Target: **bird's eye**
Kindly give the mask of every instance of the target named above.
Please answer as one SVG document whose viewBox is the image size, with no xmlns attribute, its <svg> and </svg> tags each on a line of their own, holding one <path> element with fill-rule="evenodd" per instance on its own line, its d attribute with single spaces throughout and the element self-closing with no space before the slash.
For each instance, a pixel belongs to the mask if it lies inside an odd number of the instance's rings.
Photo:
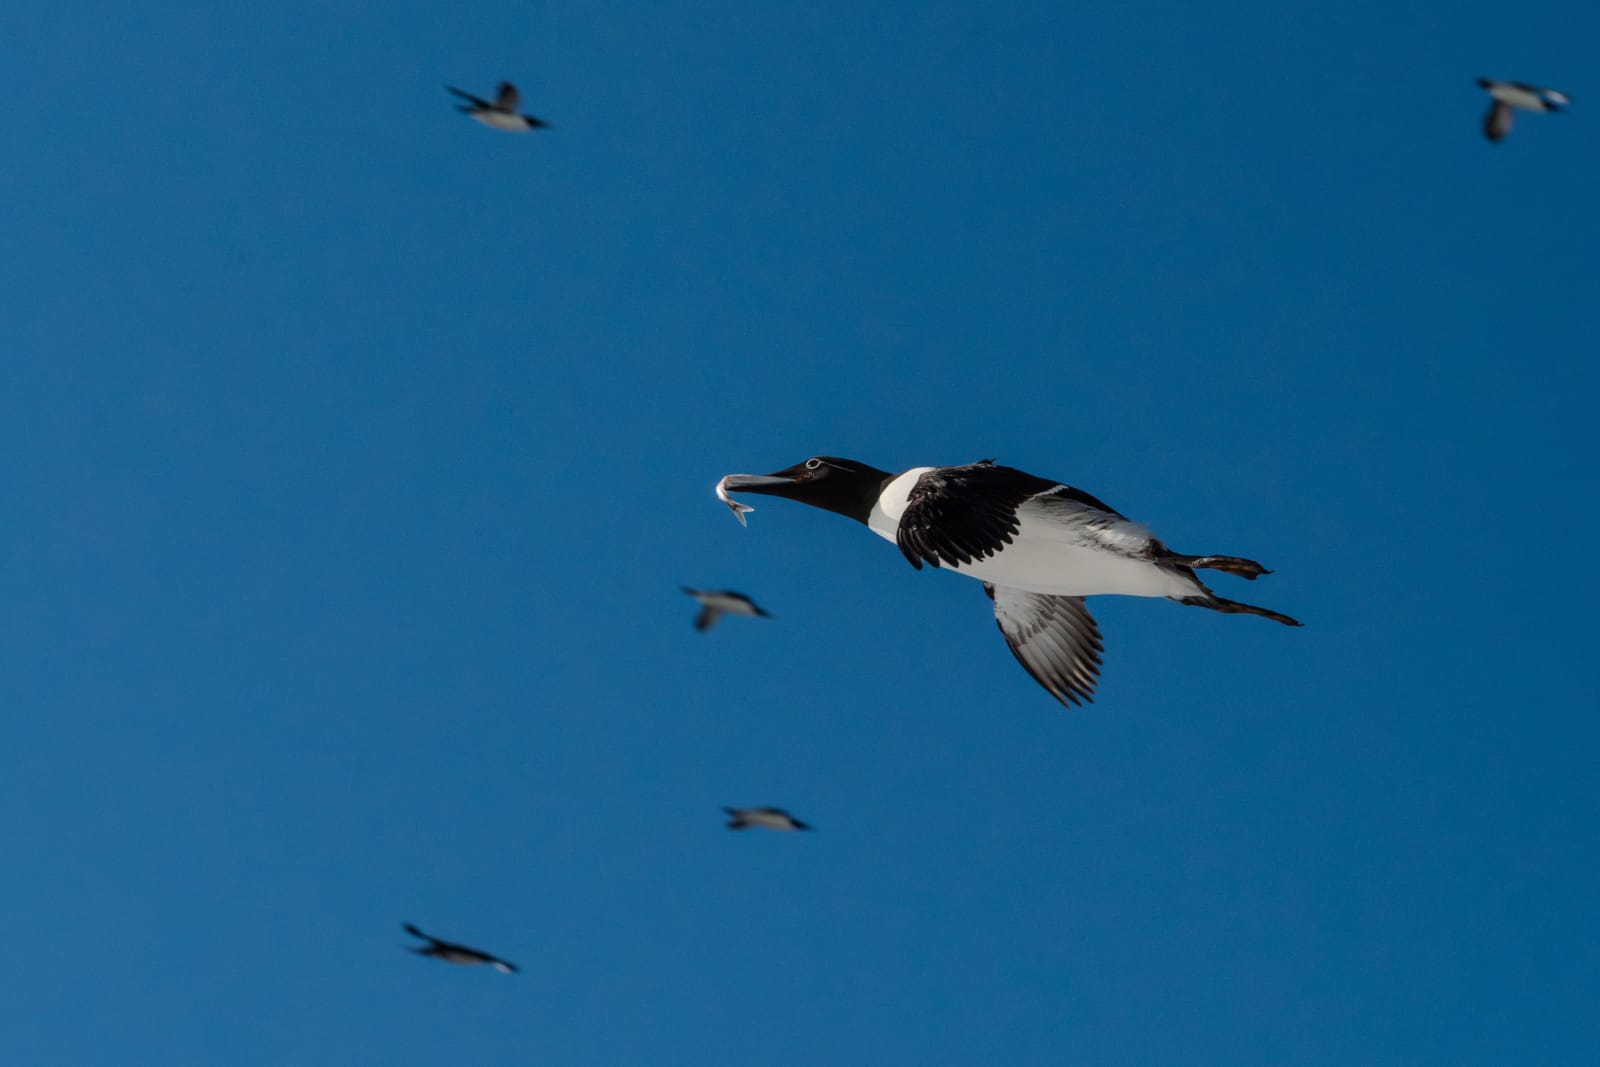
<svg viewBox="0 0 1600 1067">
<path fill-rule="evenodd" d="M 822 466 L 822 460 L 815 458 L 813 458 L 806 461 L 805 466 L 807 470 L 815 470 Z"/>
</svg>

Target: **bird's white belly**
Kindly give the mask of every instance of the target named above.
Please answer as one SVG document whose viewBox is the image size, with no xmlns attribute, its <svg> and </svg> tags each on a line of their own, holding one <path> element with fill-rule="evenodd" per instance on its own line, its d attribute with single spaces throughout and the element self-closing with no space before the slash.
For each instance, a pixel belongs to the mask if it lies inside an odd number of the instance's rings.
<svg viewBox="0 0 1600 1067">
<path fill-rule="evenodd" d="M 1547 104 L 1539 94 L 1511 86 L 1497 86 L 1491 92 L 1491 96 L 1513 107 L 1535 112 L 1547 111 Z"/>
<path fill-rule="evenodd" d="M 496 129 L 514 132 L 527 132 L 529 127 L 526 121 L 519 115 L 493 111 L 479 111 L 472 114 L 473 118 L 486 125 Z"/>
<path fill-rule="evenodd" d="M 756 614 L 753 605 L 746 601 L 729 597 L 708 596 L 701 599 L 704 606 L 728 614 L 747 616 L 752 616 Z"/>
<path fill-rule="evenodd" d="M 1153 597 L 1188 596 L 1198 592 L 1193 583 L 1146 560 L 1130 558 L 1104 549 L 1060 541 L 1020 537 L 993 556 L 975 563 L 950 567 L 954 572 L 1002 586 L 1051 595 L 1124 595 Z"/>
</svg>

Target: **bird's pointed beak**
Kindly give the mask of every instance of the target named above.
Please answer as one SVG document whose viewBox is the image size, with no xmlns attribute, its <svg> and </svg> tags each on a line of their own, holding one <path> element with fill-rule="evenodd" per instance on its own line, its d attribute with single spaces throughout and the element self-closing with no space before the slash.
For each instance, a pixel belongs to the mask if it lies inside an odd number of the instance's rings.
<svg viewBox="0 0 1600 1067">
<path fill-rule="evenodd" d="M 746 525 L 746 513 L 753 511 L 754 507 L 734 500 L 729 496 L 729 492 L 746 492 L 768 494 L 781 493 L 782 489 L 795 484 L 797 479 L 781 475 L 765 475 L 732 474 L 723 477 L 716 486 L 716 496 L 730 509 L 741 524 Z"/>
<path fill-rule="evenodd" d="M 739 492 L 772 493 L 779 488 L 795 484 L 796 478 L 783 475 L 757 475 L 733 474 L 723 477 L 721 484 L 725 490 L 731 492 Z"/>
</svg>

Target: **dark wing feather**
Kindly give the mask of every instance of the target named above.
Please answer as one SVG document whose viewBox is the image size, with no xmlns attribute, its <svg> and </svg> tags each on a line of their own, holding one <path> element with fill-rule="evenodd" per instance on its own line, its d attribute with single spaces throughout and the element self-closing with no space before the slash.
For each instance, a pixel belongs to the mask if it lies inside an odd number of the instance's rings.
<svg viewBox="0 0 1600 1067">
<path fill-rule="evenodd" d="M 1513 107 L 1499 100 L 1493 100 L 1483 122 L 1483 127 L 1486 137 L 1492 142 L 1500 142 L 1512 128 L 1514 117 Z"/>
<path fill-rule="evenodd" d="M 448 91 L 458 96 L 471 102 L 471 104 L 480 109 L 487 109 L 491 107 L 488 101 L 475 95 L 446 84 L 445 87 Z"/>
<path fill-rule="evenodd" d="M 1091 702 L 1101 663 L 1102 641 L 1095 621 L 1087 611 L 1084 598 L 1040 594 L 984 583 L 984 589 L 994 603 L 997 623 L 1013 655 L 1037 682 L 1064 704 L 1075 705 Z"/>
<path fill-rule="evenodd" d="M 907 560 L 919 570 L 924 562 L 936 566 L 972 563 L 995 555 L 1018 534 L 1018 508 L 1029 499 L 1044 493 L 1081 503 L 1121 519 L 1117 512 L 1085 492 L 985 460 L 976 464 L 935 469 L 922 475 L 912 489 L 897 528 L 896 541 Z"/>
</svg>

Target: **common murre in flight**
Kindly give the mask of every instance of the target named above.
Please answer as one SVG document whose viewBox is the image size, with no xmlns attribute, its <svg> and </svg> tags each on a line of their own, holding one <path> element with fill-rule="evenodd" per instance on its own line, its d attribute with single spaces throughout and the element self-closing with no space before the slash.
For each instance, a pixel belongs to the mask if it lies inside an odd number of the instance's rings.
<svg viewBox="0 0 1600 1067">
<path fill-rule="evenodd" d="M 492 102 L 449 85 L 445 86 L 448 91 L 470 102 L 456 105 L 457 110 L 492 128 L 514 132 L 527 132 L 537 128 L 547 128 L 549 124 L 533 116 L 518 113 L 517 109 L 521 102 L 521 93 L 512 83 L 503 81 L 498 86 L 496 99 Z"/>
<path fill-rule="evenodd" d="M 509 962 L 477 949 L 441 940 L 426 934 L 409 922 L 402 927 L 408 933 L 429 942 L 426 946 L 409 948 L 411 952 L 436 958 L 446 962 L 465 966 L 488 965 L 506 974 L 516 973 L 519 969 Z"/>
<path fill-rule="evenodd" d="M 723 807 L 723 811 L 730 816 L 730 820 L 726 825 L 729 830 L 743 830 L 752 826 L 761 827 L 778 831 L 812 831 L 813 827 L 795 818 L 783 809 L 774 807 L 757 807 L 745 808 Z"/>
<path fill-rule="evenodd" d="M 742 522 L 750 507 L 728 498 L 730 491 L 780 496 L 847 516 L 895 544 L 917 570 L 925 563 L 979 579 L 993 602 L 998 625 L 1015 658 L 1048 691 L 1065 705 L 1092 701 L 1103 647 L 1097 626 L 1084 605 L 1084 596 L 1112 594 L 1161 597 L 1222 612 L 1259 615 L 1293 627 L 1302 624 L 1277 612 L 1219 597 L 1197 579 L 1195 568 L 1215 569 L 1251 580 L 1269 572 L 1255 561 L 1229 556 L 1191 556 L 1173 552 L 1143 528 L 1084 491 L 985 460 L 964 466 L 916 467 L 896 475 L 853 460 L 819 455 L 771 475 L 726 475 L 716 492 Z"/>
<path fill-rule="evenodd" d="M 1490 107 L 1483 120 L 1483 127 L 1486 137 L 1492 142 L 1499 142 L 1510 132 L 1514 120 L 1514 111 L 1518 109 L 1533 112 L 1558 112 L 1571 102 L 1569 97 L 1560 91 L 1518 82 L 1503 81 L 1481 77 L 1475 83 L 1491 96 Z"/>
<path fill-rule="evenodd" d="M 695 630 L 702 632 L 708 631 L 723 614 L 772 618 L 770 614 L 758 606 L 747 596 L 741 593 L 725 590 L 703 590 L 680 586 L 683 592 L 695 598 L 702 606 L 694 621 Z"/>
</svg>

